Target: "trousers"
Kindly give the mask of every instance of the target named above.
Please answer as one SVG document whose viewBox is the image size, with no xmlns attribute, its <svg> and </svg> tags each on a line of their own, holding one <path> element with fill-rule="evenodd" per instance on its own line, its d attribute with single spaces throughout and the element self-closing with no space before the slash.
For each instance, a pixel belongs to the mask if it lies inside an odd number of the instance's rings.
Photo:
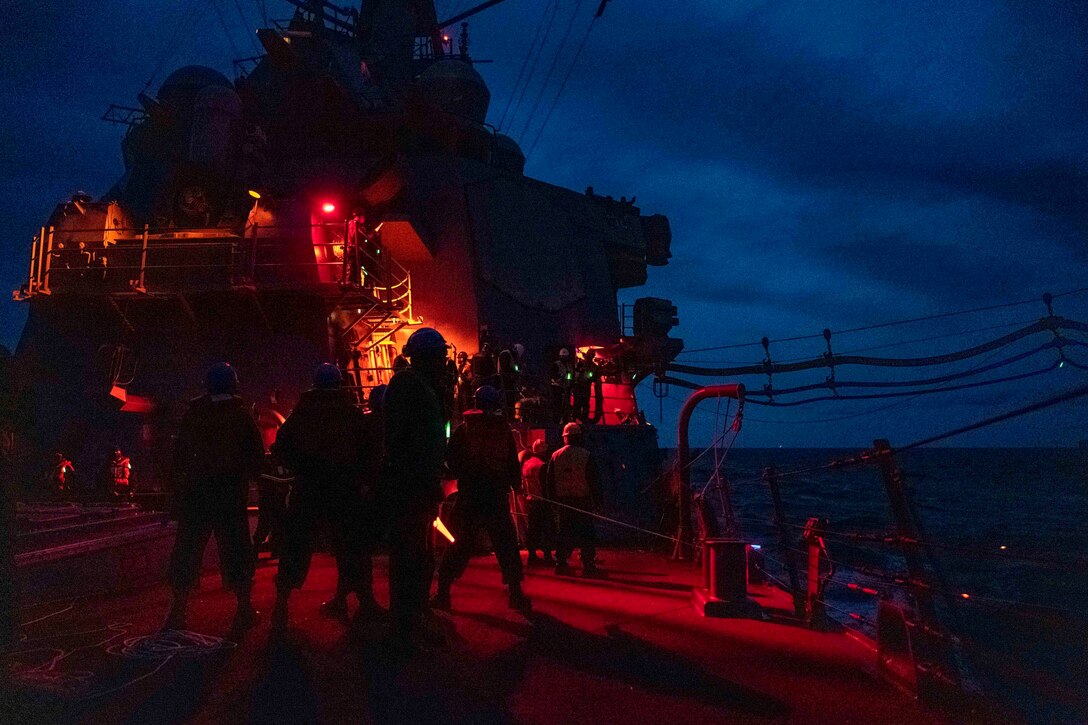
<svg viewBox="0 0 1088 725">
<path fill-rule="evenodd" d="M 422 623 L 422 616 L 428 604 L 431 581 L 434 574 L 434 559 L 429 545 L 432 523 L 437 515 L 437 505 L 408 504 L 400 501 L 400 505 L 393 505 L 388 513 L 390 612 L 395 629 L 402 633 L 417 627 Z"/>
<path fill-rule="evenodd" d="M 288 501 L 285 523 L 284 544 L 276 577 L 276 587 L 281 590 L 301 588 L 306 579 L 316 544 L 323 531 L 329 535 L 338 571 L 338 593 L 353 592 L 362 599 L 372 596 L 372 564 L 373 544 L 365 510 L 359 495 L 353 490 L 324 490 L 314 487 L 307 488 L 304 484 L 296 487 Z"/>
<path fill-rule="evenodd" d="M 455 539 L 446 551 L 438 570 L 439 586 L 447 586 L 463 574 L 473 553 L 481 528 L 487 532 L 500 567 L 504 584 L 508 586 L 519 583 L 523 576 L 522 566 L 515 528 L 511 519 L 506 496 L 463 497 L 459 494 L 451 515 L 450 527 Z"/>
<path fill-rule="evenodd" d="M 557 563 L 565 564 L 576 547 L 580 550 L 581 560 L 584 566 L 592 566 L 595 561 L 596 538 L 593 518 L 587 514 L 561 506 L 557 510 L 556 550 L 555 555 Z M 574 508 L 586 511 L 592 510 L 593 506 L 591 499 L 579 497 L 556 497 L 558 502 Z"/>
<path fill-rule="evenodd" d="M 537 500 L 530 500 L 526 502 L 527 514 L 527 521 L 526 542 L 530 556 L 534 556 L 539 549 L 546 554 L 550 554 L 555 548 L 555 516 L 553 508 L 549 503 Z"/>
<path fill-rule="evenodd" d="M 225 587 L 234 590 L 251 587 L 254 572 L 253 551 L 249 531 L 248 515 L 244 504 L 220 501 L 210 502 L 197 500 L 184 503 L 180 510 L 176 537 L 168 571 L 168 578 L 174 590 L 187 591 L 198 585 L 203 554 L 211 534 L 215 536 L 222 580 Z"/>
</svg>

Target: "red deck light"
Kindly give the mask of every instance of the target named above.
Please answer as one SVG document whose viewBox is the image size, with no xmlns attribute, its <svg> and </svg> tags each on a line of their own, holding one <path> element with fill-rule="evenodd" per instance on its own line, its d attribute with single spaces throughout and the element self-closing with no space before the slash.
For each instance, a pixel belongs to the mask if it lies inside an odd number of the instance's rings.
<svg viewBox="0 0 1088 725">
<path fill-rule="evenodd" d="M 336 204 L 330 201 L 325 201 L 327 202 L 322 203 L 321 208 L 322 212 L 326 214 L 332 214 L 336 209 Z"/>
</svg>

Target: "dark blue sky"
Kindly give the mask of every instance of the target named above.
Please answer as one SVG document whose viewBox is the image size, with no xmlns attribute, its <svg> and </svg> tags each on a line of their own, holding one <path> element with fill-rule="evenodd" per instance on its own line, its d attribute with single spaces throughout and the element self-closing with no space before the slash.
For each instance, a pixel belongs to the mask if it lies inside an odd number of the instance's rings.
<svg viewBox="0 0 1088 725">
<path fill-rule="evenodd" d="M 758 2 L 614 0 L 594 28 L 527 166 L 527 174 L 567 187 L 636 197 L 644 213 L 663 212 L 672 221 L 674 261 L 651 272 L 649 288 L 628 294 L 671 297 L 680 305 L 681 334 L 690 349 L 801 335 L 1002 303 L 1087 286 L 1088 228 L 1088 4 L 1080 2 L 927 2 Z M 152 75 L 151 90 L 172 68 L 196 62 L 230 72 L 230 60 L 257 52 L 238 14 L 255 28 L 260 6 L 251 0 L 36 2 L 17 0 L 5 8 L 7 36 L 0 53 L 0 230 L 6 243 L 0 285 L 13 289 L 24 272 L 30 237 L 55 202 L 79 188 L 102 194 L 120 173 L 120 129 L 97 120 L 109 103 L 130 104 Z M 1083 381 L 1085 374 L 1067 367 L 1024 383 L 894 401 L 834 402 L 781 410 L 751 408 L 742 441 L 745 445 L 865 445 L 879 435 L 899 443 L 958 425 Z M 472 21 L 472 55 L 496 61 L 479 67 L 493 91 L 489 122 L 499 125 L 546 0 L 509 0 Z M 880 349 L 872 354 L 907 356 L 950 351 L 1002 334 L 1044 313 L 1042 303 L 833 338 L 837 351 L 855 350 L 952 333 L 949 338 Z M 598 2 L 561 0 L 545 49 L 519 111 L 502 125 L 529 150 Z M 960 440 L 962 444 L 1075 444 L 1088 430 L 1074 405 Z M 746 364 L 762 360 L 759 346 L 683 355 L 690 360 Z M 17 304 L 0 305 L 0 341 L 14 346 L 25 314 Z M 778 360 L 815 356 L 825 349 L 821 339 L 772 346 Z M 1088 293 L 1059 299 L 1056 313 L 1088 319 Z M 538 104 L 538 88 L 572 17 L 572 29 Z M 677 402 L 664 400 L 662 426 L 672 429 Z M 440 16 L 471 4 L 463 0 L 439 0 Z M 1054 352 L 1008 370 L 1027 371 L 1051 362 Z M 823 379 L 818 372 L 775 381 L 780 386 Z M 271 17 L 287 17 L 287 2 L 267 0 Z M 656 423 L 658 406 L 644 390 L 644 403 Z M 839 370 L 838 379 L 861 379 L 863 372 Z"/>
</svg>

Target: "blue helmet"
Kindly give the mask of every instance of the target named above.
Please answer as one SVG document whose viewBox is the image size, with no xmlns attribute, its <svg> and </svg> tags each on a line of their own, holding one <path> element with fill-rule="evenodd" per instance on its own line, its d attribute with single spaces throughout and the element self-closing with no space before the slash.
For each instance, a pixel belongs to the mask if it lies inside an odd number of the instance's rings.
<svg viewBox="0 0 1088 725">
<path fill-rule="evenodd" d="M 411 334 L 403 348 L 402 353 L 410 358 L 415 356 L 440 353 L 445 354 L 447 347 L 447 343 L 441 334 L 433 328 L 425 327 L 417 330 Z"/>
<path fill-rule="evenodd" d="M 228 362 L 220 362 L 213 365 L 207 372 L 205 380 L 207 392 L 212 395 L 236 394 L 238 386 L 238 378 L 235 370 Z"/>
<path fill-rule="evenodd" d="M 368 394 L 367 403 L 370 410 L 376 412 L 382 409 L 387 388 L 386 384 L 381 384 L 371 389 Z"/>
<path fill-rule="evenodd" d="M 491 386 L 486 385 L 477 389 L 475 393 L 475 403 L 476 407 L 485 412 L 495 412 L 501 407 L 502 401 L 502 393 L 497 389 Z"/>
<path fill-rule="evenodd" d="M 336 389 L 340 387 L 342 380 L 342 376 L 340 370 L 335 364 L 329 363 L 323 363 L 315 369 L 313 380 L 313 388 L 324 390 Z"/>
</svg>

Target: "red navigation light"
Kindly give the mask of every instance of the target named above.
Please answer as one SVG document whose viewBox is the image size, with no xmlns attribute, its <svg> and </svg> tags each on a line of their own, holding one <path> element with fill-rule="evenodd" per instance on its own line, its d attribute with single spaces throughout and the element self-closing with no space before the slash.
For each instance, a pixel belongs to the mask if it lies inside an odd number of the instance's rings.
<svg viewBox="0 0 1088 725">
<path fill-rule="evenodd" d="M 330 201 L 325 201 L 327 202 L 322 203 L 321 208 L 322 212 L 326 214 L 332 214 L 336 209 L 336 204 Z"/>
</svg>

